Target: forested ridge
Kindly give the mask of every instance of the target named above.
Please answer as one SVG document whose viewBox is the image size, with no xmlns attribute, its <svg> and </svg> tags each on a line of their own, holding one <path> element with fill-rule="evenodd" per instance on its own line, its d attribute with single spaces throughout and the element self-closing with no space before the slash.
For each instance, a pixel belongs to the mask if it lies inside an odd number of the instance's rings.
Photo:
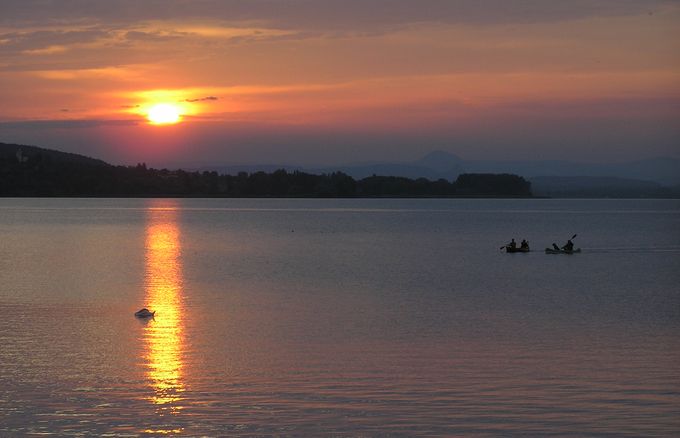
<svg viewBox="0 0 680 438">
<path fill-rule="evenodd" d="M 443 179 L 432 181 L 424 178 L 412 179 L 401 177 L 376 175 L 356 180 L 340 171 L 318 175 L 299 171 L 289 172 L 282 169 L 270 173 L 260 172 L 249 173 L 241 172 L 235 175 L 220 174 L 213 171 L 194 171 L 159 169 L 150 168 L 143 163 L 132 166 L 116 166 L 84 156 L 34 147 L 0 143 L 0 196 L 58 196 L 111 197 L 162 196 L 193 197 L 531 197 L 530 183 L 520 176 L 509 174 L 461 174 L 454 182 Z"/>
</svg>

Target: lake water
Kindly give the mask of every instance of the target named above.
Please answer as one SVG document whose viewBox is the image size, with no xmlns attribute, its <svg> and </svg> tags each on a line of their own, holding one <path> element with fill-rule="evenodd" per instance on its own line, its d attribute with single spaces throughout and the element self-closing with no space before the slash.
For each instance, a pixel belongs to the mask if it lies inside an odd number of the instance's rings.
<svg viewBox="0 0 680 438">
<path fill-rule="evenodd" d="M 680 426 L 680 200 L 470 200 L 0 199 L 0 436 L 23 436 L 32 434 L 126 436 L 152 435 L 431 436 L 454 435 L 679 436 Z M 553 242 L 561 244 L 576 232 L 581 255 L 546 255 L 542 250 Z M 511 238 L 527 238 L 535 251 L 528 254 L 503 254 L 498 248 Z M 155 319 L 143 322 L 132 315 L 143 306 L 156 311 Z"/>
</svg>

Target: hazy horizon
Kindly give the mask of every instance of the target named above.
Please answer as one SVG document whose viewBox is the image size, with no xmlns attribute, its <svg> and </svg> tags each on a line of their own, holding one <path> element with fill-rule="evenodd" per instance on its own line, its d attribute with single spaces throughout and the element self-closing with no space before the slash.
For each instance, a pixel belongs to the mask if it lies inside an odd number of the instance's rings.
<svg viewBox="0 0 680 438">
<path fill-rule="evenodd" d="M 583 165 L 615 165 L 639 162 L 671 159 L 676 161 L 680 159 L 669 155 L 665 156 L 651 156 L 639 159 L 613 158 L 607 161 L 579 159 L 578 157 L 561 159 L 541 159 L 533 158 L 498 159 L 494 157 L 488 157 L 480 159 L 469 159 L 453 151 L 437 149 L 422 152 L 415 156 L 398 159 L 369 159 L 363 160 L 359 159 L 335 162 L 312 162 L 305 164 L 290 160 L 270 161 L 253 159 L 253 161 L 230 161 L 226 159 L 222 161 L 193 161 L 189 159 L 182 161 L 110 161 L 100 157 L 83 152 L 71 151 L 66 148 L 57 148 L 47 147 L 43 145 L 14 142 L 7 142 L 0 140 L 0 144 L 15 144 L 19 146 L 35 147 L 62 152 L 75 153 L 89 158 L 98 159 L 113 165 L 129 166 L 143 163 L 151 167 L 174 169 L 182 168 L 186 170 L 225 167 L 254 167 L 285 166 L 291 168 L 297 167 L 310 170 L 326 169 L 335 167 L 385 165 L 418 165 L 421 160 L 425 159 L 432 154 L 438 154 L 443 153 L 459 159 L 461 163 L 473 164 L 478 163 L 506 163 L 511 164 L 534 163 L 538 164 L 550 162 Z M 425 167 L 432 166 L 421 164 Z"/>
</svg>

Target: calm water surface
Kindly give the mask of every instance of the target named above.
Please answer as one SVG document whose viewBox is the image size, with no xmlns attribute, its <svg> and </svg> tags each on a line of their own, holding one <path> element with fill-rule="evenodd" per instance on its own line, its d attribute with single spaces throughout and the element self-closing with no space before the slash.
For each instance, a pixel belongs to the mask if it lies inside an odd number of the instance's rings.
<svg viewBox="0 0 680 438">
<path fill-rule="evenodd" d="M 656 200 L 170 200 L 0 199 L 0 437 L 31 434 L 127 436 L 193 435 L 430 436 L 454 435 L 679 436 L 680 426 L 680 201 Z M 555 241 L 561 243 L 576 232 L 579 255 L 545 255 L 541 250 Z M 528 239 L 536 251 L 528 254 L 503 254 L 498 248 L 511 237 Z M 157 311 L 155 319 L 140 322 L 132 313 L 145 306 Z"/>
</svg>

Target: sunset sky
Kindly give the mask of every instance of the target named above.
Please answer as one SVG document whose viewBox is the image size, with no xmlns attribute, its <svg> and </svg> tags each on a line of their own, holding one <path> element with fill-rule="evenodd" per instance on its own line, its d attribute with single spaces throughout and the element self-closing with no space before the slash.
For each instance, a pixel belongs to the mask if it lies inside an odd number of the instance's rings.
<svg viewBox="0 0 680 438">
<path fill-rule="evenodd" d="M 657 0 L 517 0 L 289 0 L 129 0 L 1 0 L 0 11 L 0 142 L 31 144 L 89 155 L 116 163 L 144 161 L 157 166 L 203 163 L 245 163 L 322 165 L 375 160 L 412 160 L 434 149 L 446 150 L 467 159 L 565 159 L 581 161 L 618 161 L 659 156 L 680 157 L 680 2 Z M 150 123 L 149 114 L 155 112 L 160 123 Z"/>
</svg>

